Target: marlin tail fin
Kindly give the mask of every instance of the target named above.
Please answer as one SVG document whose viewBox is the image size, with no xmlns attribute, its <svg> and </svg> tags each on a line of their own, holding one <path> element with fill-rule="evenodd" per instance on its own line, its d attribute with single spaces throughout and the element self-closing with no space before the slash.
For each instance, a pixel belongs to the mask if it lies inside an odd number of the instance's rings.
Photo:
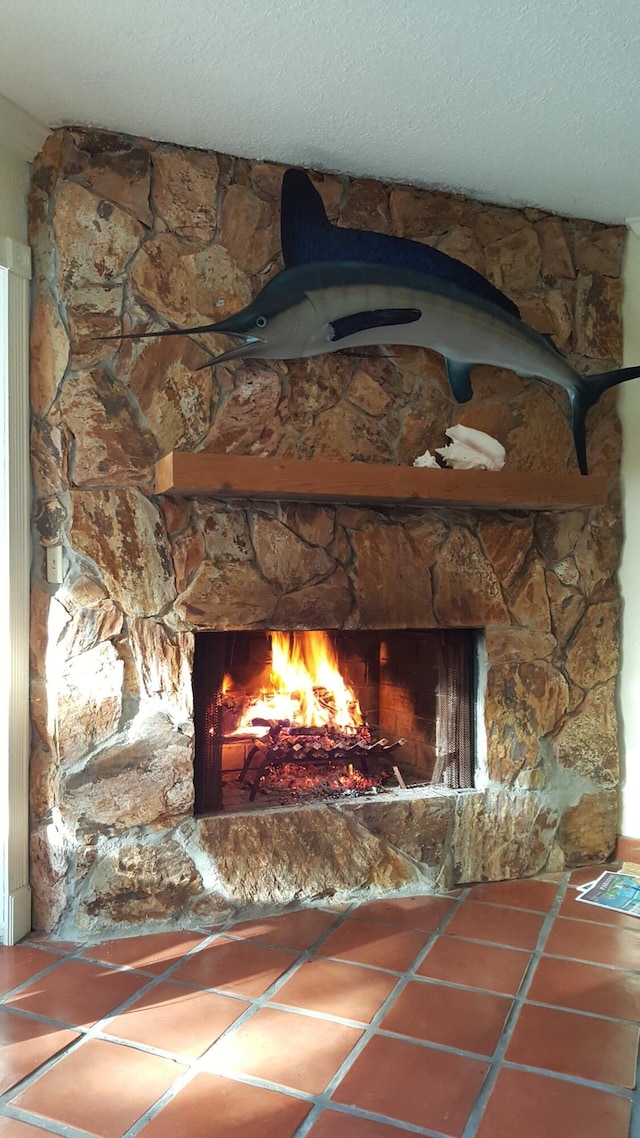
<svg viewBox="0 0 640 1138">
<path fill-rule="evenodd" d="M 571 423 L 579 467 L 582 474 L 588 474 L 586 451 L 586 418 L 589 408 L 598 402 L 603 393 L 612 387 L 636 378 L 640 378 L 640 366 L 634 366 L 585 377 L 581 381 L 576 387 L 569 391 L 571 414 Z"/>
</svg>

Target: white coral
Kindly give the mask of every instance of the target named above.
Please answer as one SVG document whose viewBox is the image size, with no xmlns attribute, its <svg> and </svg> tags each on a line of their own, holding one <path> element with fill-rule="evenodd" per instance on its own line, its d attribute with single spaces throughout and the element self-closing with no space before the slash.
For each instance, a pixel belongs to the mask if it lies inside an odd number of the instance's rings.
<svg viewBox="0 0 640 1138">
<path fill-rule="evenodd" d="M 504 465 L 506 452 L 503 446 L 494 438 L 484 432 L 460 425 L 447 428 L 446 434 L 452 441 L 448 446 L 435 449 L 441 455 L 448 466 L 455 469 L 475 469 L 500 470 Z"/>
</svg>

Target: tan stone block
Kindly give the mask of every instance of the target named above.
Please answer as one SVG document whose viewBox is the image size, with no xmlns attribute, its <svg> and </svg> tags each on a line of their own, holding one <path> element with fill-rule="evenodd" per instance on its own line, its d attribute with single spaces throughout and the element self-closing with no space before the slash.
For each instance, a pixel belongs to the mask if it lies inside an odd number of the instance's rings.
<svg viewBox="0 0 640 1138">
<path fill-rule="evenodd" d="M 79 284 L 92 283 L 104 283 L 121 274 L 140 244 L 144 234 L 143 226 L 129 214 L 74 182 L 64 182 L 56 192 L 53 223 L 60 259 L 62 288 L 66 294 Z"/>
<path fill-rule="evenodd" d="M 205 545 L 203 535 L 199 528 L 192 525 L 172 539 L 172 548 L 177 590 L 179 594 L 186 589 L 203 560 L 205 553 Z"/>
<path fill-rule="evenodd" d="M 516 424 L 503 442 L 507 451 L 507 464 L 511 469 L 528 470 L 547 473 L 577 471 L 577 462 L 572 435 L 567 417 L 548 388 L 530 383 L 523 392 L 522 399 L 512 407 Z"/>
<path fill-rule="evenodd" d="M 54 930 L 67 904 L 67 894 L 69 855 L 67 843 L 63 834 L 52 822 L 35 828 L 30 835 L 30 882 L 32 894 L 32 920 L 34 929 L 48 934 Z"/>
<path fill-rule="evenodd" d="M 617 786 L 619 773 L 619 752 L 615 698 L 615 682 L 611 680 L 592 689 L 571 717 L 567 719 L 555 737 L 558 762 L 572 772 L 601 786 Z"/>
<path fill-rule="evenodd" d="M 584 275 L 580 274 L 577 281 L 576 298 L 576 351 L 582 355 L 597 360 L 620 360 L 622 353 L 622 334 L 620 318 L 620 309 L 622 294 L 621 281 L 600 275 Z"/>
<path fill-rule="evenodd" d="M 51 594 L 40 586 L 36 580 L 32 580 L 30 598 L 30 666 L 33 677 L 44 677 L 46 665 L 46 654 L 48 643 L 48 619 L 51 600 Z"/>
<path fill-rule="evenodd" d="M 565 511 L 540 513 L 535 520 L 536 534 L 536 542 L 543 556 L 550 562 L 559 562 L 575 551 L 588 518 L 586 512 L 574 510 Z"/>
<path fill-rule="evenodd" d="M 392 441 L 390 433 L 385 426 L 373 420 L 345 402 L 319 415 L 316 423 L 305 432 L 304 442 L 307 455 L 318 459 L 371 462 L 383 462 L 392 460 Z"/>
<path fill-rule="evenodd" d="M 38 292 L 33 313 L 30 338 L 30 388 L 31 406 L 34 414 L 41 416 L 45 415 L 56 396 L 59 385 L 65 373 L 69 359 L 69 341 L 56 305 L 48 288 L 43 286 Z"/>
<path fill-rule="evenodd" d="M 526 297 L 518 300 L 518 305 L 522 319 L 528 326 L 541 334 L 550 334 L 554 332 L 555 328 L 554 321 L 552 316 L 544 301 L 537 297 Z"/>
<path fill-rule="evenodd" d="M 577 540 L 575 547 L 576 565 L 580 576 L 581 586 L 587 596 L 597 599 L 604 598 L 602 594 L 616 588 L 615 575 L 618 568 L 623 541 L 622 520 L 618 506 L 591 510 L 587 523 Z"/>
<path fill-rule="evenodd" d="M 71 618 L 65 627 L 59 642 L 60 649 L 66 658 L 78 655 L 91 649 L 101 642 L 117 637 L 122 630 L 123 620 L 122 611 L 108 598 L 86 608 L 71 606 L 72 611 Z"/>
<path fill-rule="evenodd" d="M 544 272 L 556 277 L 574 279 L 576 274 L 569 246 L 565 224 L 560 217 L 548 216 L 535 223 L 535 228 L 540 245 Z"/>
<path fill-rule="evenodd" d="M 100 337 L 118 337 L 122 330 L 122 314 L 124 302 L 124 285 L 110 282 L 105 284 L 93 284 L 74 288 L 67 299 L 66 312 L 71 339 L 72 362 L 76 366 L 89 367 L 101 361 L 109 360 L 120 346 L 117 342 L 102 341 Z"/>
<path fill-rule="evenodd" d="M 150 154 L 146 149 L 124 146 L 120 153 L 110 153 L 105 151 L 98 155 L 92 154 L 90 164 L 82 170 L 81 180 L 99 195 L 132 214 L 146 227 L 151 227 L 153 219 L 149 203 L 150 187 Z"/>
<path fill-rule="evenodd" d="M 590 235 L 579 237 L 575 243 L 575 260 L 580 271 L 588 273 L 597 273 L 612 277 L 620 277 L 625 244 L 627 237 L 627 231 L 624 225 L 597 230 Z"/>
<path fill-rule="evenodd" d="M 457 796 L 455 822 L 452 842 L 455 858 L 455 883 L 464 883 L 508 879 L 530 876 L 540 872 L 545 865 L 557 824 L 557 810 L 542 804 L 540 797 L 535 791 L 521 791 L 496 788 L 482 792 L 466 792 Z"/>
<path fill-rule="evenodd" d="M 576 805 L 564 812 L 558 831 L 558 841 L 565 854 L 567 868 L 592 862 L 601 863 L 612 853 L 616 838 L 618 806 L 616 789 L 606 789 L 594 794 L 584 794 Z"/>
<path fill-rule="evenodd" d="M 278 592 L 291 592 L 331 572 L 334 567 L 333 561 L 325 551 L 315 546 L 311 546 L 302 540 L 283 524 L 272 518 L 265 518 L 259 514 L 255 517 L 253 531 L 253 543 L 259 567 L 263 577 L 273 585 Z"/>
<path fill-rule="evenodd" d="M 568 687 L 565 677 L 547 661 L 533 661 L 514 664 L 492 665 L 488 672 L 484 703 L 487 740 L 489 778 L 509 786 L 523 768 L 535 767 L 539 759 L 540 739 L 551 732 L 567 708 L 568 698 Z"/>
<path fill-rule="evenodd" d="M 145 304 L 150 306 L 165 319 L 179 326 L 186 327 L 213 322 L 243 308 L 251 299 L 251 290 L 246 276 L 241 273 L 225 248 L 219 245 L 211 246 L 196 252 L 172 234 L 162 234 L 143 245 L 133 263 L 130 277 L 131 283 Z"/>
<path fill-rule="evenodd" d="M 30 448 L 31 468 L 35 490 L 46 495 L 67 488 L 67 455 L 65 442 L 60 428 L 49 421 L 33 418 L 31 428 Z"/>
<path fill-rule="evenodd" d="M 170 633 L 161 623 L 155 620 L 133 618 L 128 621 L 131 651 L 139 679 L 141 699 L 163 712 L 177 725 L 189 724 L 193 716 L 193 702 L 192 678 L 194 650 L 194 638 L 191 633 L 177 632 Z"/>
<path fill-rule="evenodd" d="M 98 861 L 84 890 L 75 915 L 76 926 L 79 931 L 89 932 L 94 936 L 107 935 L 114 922 L 138 925 L 152 921 L 174 921 L 177 913 L 183 913 L 190 901 L 202 889 L 202 880 L 193 862 L 176 841 L 157 837 L 154 844 L 126 844 L 112 849 Z"/>
<path fill-rule="evenodd" d="M 152 434 L 143 428 L 127 387 L 113 378 L 106 370 L 96 369 L 89 372 L 79 372 L 68 378 L 63 387 L 60 402 L 66 425 L 75 440 L 73 468 L 74 485 L 125 485 L 151 481 L 153 463 L 158 454 L 157 444 Z"/>
<path fill-rule="evenodd" d="M 219 174 L 219 164 L 216 154 L 197 150 L 173 149 L 168 151 L 156 149 L 152 158 L 154 174 L 153 201 L 155 210 L 173 233 L 191 242 L 205 244 L 213 239 L 216 225 L 216 208 Z"/>
<path fill-rule="evenodd" d="M 573 636 L 567 648 L 566 663 L 568 673 L 572 680 L 584 689 L 612 678 L 617 674 L 619 665 L 620 615 L 619 602 L 596 603 L 588 606 L 579 627 Z"/>
<path fill-rule="evenodd" d="M 573 324 L 570 310 L 567 301 L 560 290 L 548 287 L 545 291 L 545 303 L 551 318 L 552 326 L 551 330 L 556 344 L 561 351 L 567 354 L 572 348 Z"/>
<path fill-rule="evenodd" d="M 360 369 L 355 372 L 347 393 L 349 400 L 366 413 L 374 417 L 382 416 L 391 404 L 390 396 L 378 382 L 364 371 Z"/>
<path fill-rule="evenodd" d="M 552 629 L 561 647 L 565 645 L 584 614 L 586 602 L 583 596 L 574 588 L 565 586 L 555 574 L 550 572 L 546 574 L 547 590 L 550 606 Z"/>
<path fill-rule="evenodd" d="M 302 811 L 277 811 L 236 816 L 220 815 L 198 819 L 197 826 L 199 842 L 215 866 L 222 890 L 234 905 L 274 905 L 289 904 L 303 896 L 307 900 L 344 895 L 358 889 L 398 889 L 421 880 L 420 874 L 413 862 L 355 822 L 327 806 L 313 803 Z"/>
<path fill-rule="evenodd" d="M 264 268 L 278 253 L 280 242 L 279 232 L 276 224 L 276 210 L 273 202 L 264 200 L 244 185 L 234 184 L 225 191 L 220 212 L 220 230 L 218 239 L 241 270 L 252 276 Z"/>
<path fill-rule="evenodd" d="M 254 555 L 247 515 L 244 510 L 231 504 L 226 508 L 215 508 L 210 501 L 198 503 L 198 512 L 201 519 L 207 556 L 217 565 L 227 560 L 238 561 L 248 561 L 253 559 Z"/>
<path fill-rule="evenodd" d="M 172 536 L 185 529 L 189 522 L 191 515 L 191 501 L 172 496 L 162 496 L 159 500 L 160 505 L 164 518 L 168 534 Z"/>
<path fill-rule="evenodd" d="M 175 596 L 175 586 L 170 549 L 160 514 L 156 506 L 135 489 L 76 491 L 72 493 L 72 517 L 71 540 L 75 547 L 95 562 L 111 595 L 124 611 L 132 615 L 153 615 L 171 604 Z"/>
<path fill-rule="evenodd" d="M 208 355 L 191 340 L 169 337 L 143 344 L 135 354 L 129 372 L 129 385 L 163 454 L 175 449 L 190 450 L 197 448 L 206 436 L 217 401 L 211 369 L 198 370 L 206 363 Z"/>
<path fill-rule="evenodd" d="M 335 512 L 333 508 L 309 503 L 284 503 L 281 510 L 281 521 L 308 543 L 315 546 L 326 547 L 333 541 L 335 526 Z"/>
<path fill-rule="evenodd" d="M 468 225 L 459 225 L 454 227 L 442 237 L 438 238 L 436 245 L 438 250 L 473 269 L 484 276 L 486 271 L 484 251 L 474 234 L 473 229 Z"/>
<path fill-rule="evenodd" d="M 414 189 L 406 186 L 396 186 L 391 189 L 390 202 L 391 213 L 396 232 L 400 236 L 412 238 L 427 238 L 452 227 L 469 221 L 473 215 L 473 205 L 460 196 L 437 192 Z"/>
<path fill-rule="evenodd" d="M 489 245 L 506 236 L 531 227 L 524 211 L 487 205 L 480 203 L 478 211 L 474 220 L 474 229 L 482 245 Z"/>
<path fill-rule="evenodd" d="M 348 578 L 342 569 L 337 569 L 326 581 L 315 585 L 307 586 L 280 598 L 273 619 L 273 628 L 297 629 L 342 628 L 349 627 L 349 621 L 354 604 Z"/>
<path fill-rule="evenodd" d="M 42 499 L 37 505 L 34 511 L 34 523 L 41 544 L 46 547 L 62 543 L 64 539 L 67 516 L 66 508 L 61 500 L 57 497 Z"/>
<path fill-rule="evenodd" d="M 439 552 L 433 571 L 434 589 L 434 607 L 439 625 L 447 627 L 479 627 L 496 624 L 510 624 L 510 618 L 502 596 L 500 585 L 490 561 L 485 557 L 478 541 L 466 530 L 460 528 L 453 531 Z"/>
<path fill-rule="evenodd" d="M 254 567 L 247 562 L 236 561 L 217 565 L 207 561 L 203 563 L 185 592 L 181 594 L 173 607 L 173 611 L 183 624 L 196 629 L 213 630 L 240 629 L 269 626 L 277 603 L 276 593 L 260 576 Z"/>
<path fill-rule="evenodd" d="M 447 441 L 445 432 L 451 421 L 451 404 L 448 398 L 444 397 L 438 388 L 430 383 L 424 383 L 418 390 L 402 416 L 397 444 L 397 456 L 400 464 L 412 465 L 415 459 L 429 449 L 433 455 L 436 447 L 446 445 Z"/>
<path fill-rule="evenodd" d="M 61 788 L 61 807 L 64 819 L 70 824 L 112 827 L 115 831 L 126 830 L 133 826 L 167 824 L 193 812 L 193 769 L 192 740 L 172 726 L 167 716 L 156 713 L 148 716 L 139 715 L 125 734 L 93 756 L 83 768 L 66 779 Z"/>
<path fill-rule="evenodd" d="M 59 677 L 48 677 L 51 684 L 56 679 L 56 734 L 60 763 L 67 766 L 76 762 L 96 746 L 106 741 L 117 729 L 122 713 L 123 663 L 111 641 L 104 641 L 89 650 L 71 658 L 63 664 Z"/>
</svg>

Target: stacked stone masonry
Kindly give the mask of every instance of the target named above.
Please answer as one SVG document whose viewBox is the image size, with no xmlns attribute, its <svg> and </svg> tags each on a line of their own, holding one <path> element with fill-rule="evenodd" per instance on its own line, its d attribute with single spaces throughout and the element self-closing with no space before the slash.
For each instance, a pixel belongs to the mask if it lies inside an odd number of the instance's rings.
<svg viewBox="0 0 640 1138">
<path fill-rule="evenodd" d="M 618 766 L 615 695 L 619 650 L 619 599 L 615 575 L 622 541 L 617 492 L 620 433 L 613 391 L 588 416 L 589 468 L 611 478 L 611 501 L 605 508 L 544 514 L 183 500 L 153 495 L 153 462 L 173 449 L 410 464 L 425 449 L 443 445 L 445 427 L 459 422 L 488 431 L 505 444 L 509 469 L 565 472 L 577 469 L 563 392 L 487 366 L 473 369 L 474 399 L 460 407 L 451 398 L 441 358 L 428 350 L 401 348 L 286 362 L 236 362 L 196 371 L 224 341 L 210 336 L 120 342 L 97 337 L 206 322 L 241 308 L 280 267 L 278 206 L 282 167 L 102 133 L 64 129 L 51 134 L 34 165 L 30 212 L 35 276 L 31 370 L 34 564 L 32 603 L 33 746 L 31 772 L 32 870 L 36 928 L 85 937 L 165 924 L 198 927 L 261 909 L 531 874 L 606 857 L 615 837 Z M 191 664 L 196 630 L 242 628 L 382 628 L 485 627 L 487 767 L 477 791 L 401 793 L 392 798 L 204 818 L 193 818 Z M 621 229 L 529 210 L 496 208 L 455 195 L 320 174 L 314 177 L 333 220 L 424 241 L 475 267 L 513 298 L 532 327 L 549 334 L 580 371 L 599 372 L 620 365 Z M 63 545 L 66 577 L 60 587 L 45 583 L 45 548 Z"/>
</svg>

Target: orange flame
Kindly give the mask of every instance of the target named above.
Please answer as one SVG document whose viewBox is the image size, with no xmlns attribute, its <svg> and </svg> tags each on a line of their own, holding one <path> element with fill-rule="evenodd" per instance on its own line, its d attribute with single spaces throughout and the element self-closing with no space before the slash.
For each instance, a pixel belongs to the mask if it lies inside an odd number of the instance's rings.
<svg viewBox="0 0 640 1138">
<path fill-rule="evenodd" d="M 334 649 L 326 633 L 322 631 L 306 632 L 271 632 L 272 661 L 270 677 L 271 690 L 264 690 L 245 710 L 237 730 L 247 729 L 255 718 L 278 721 L 285 720 L 300 726 L 337 726 L 346 733 L 353 732 L 363 721 L 357 697 L 340 673 Z"/>
</svg>

